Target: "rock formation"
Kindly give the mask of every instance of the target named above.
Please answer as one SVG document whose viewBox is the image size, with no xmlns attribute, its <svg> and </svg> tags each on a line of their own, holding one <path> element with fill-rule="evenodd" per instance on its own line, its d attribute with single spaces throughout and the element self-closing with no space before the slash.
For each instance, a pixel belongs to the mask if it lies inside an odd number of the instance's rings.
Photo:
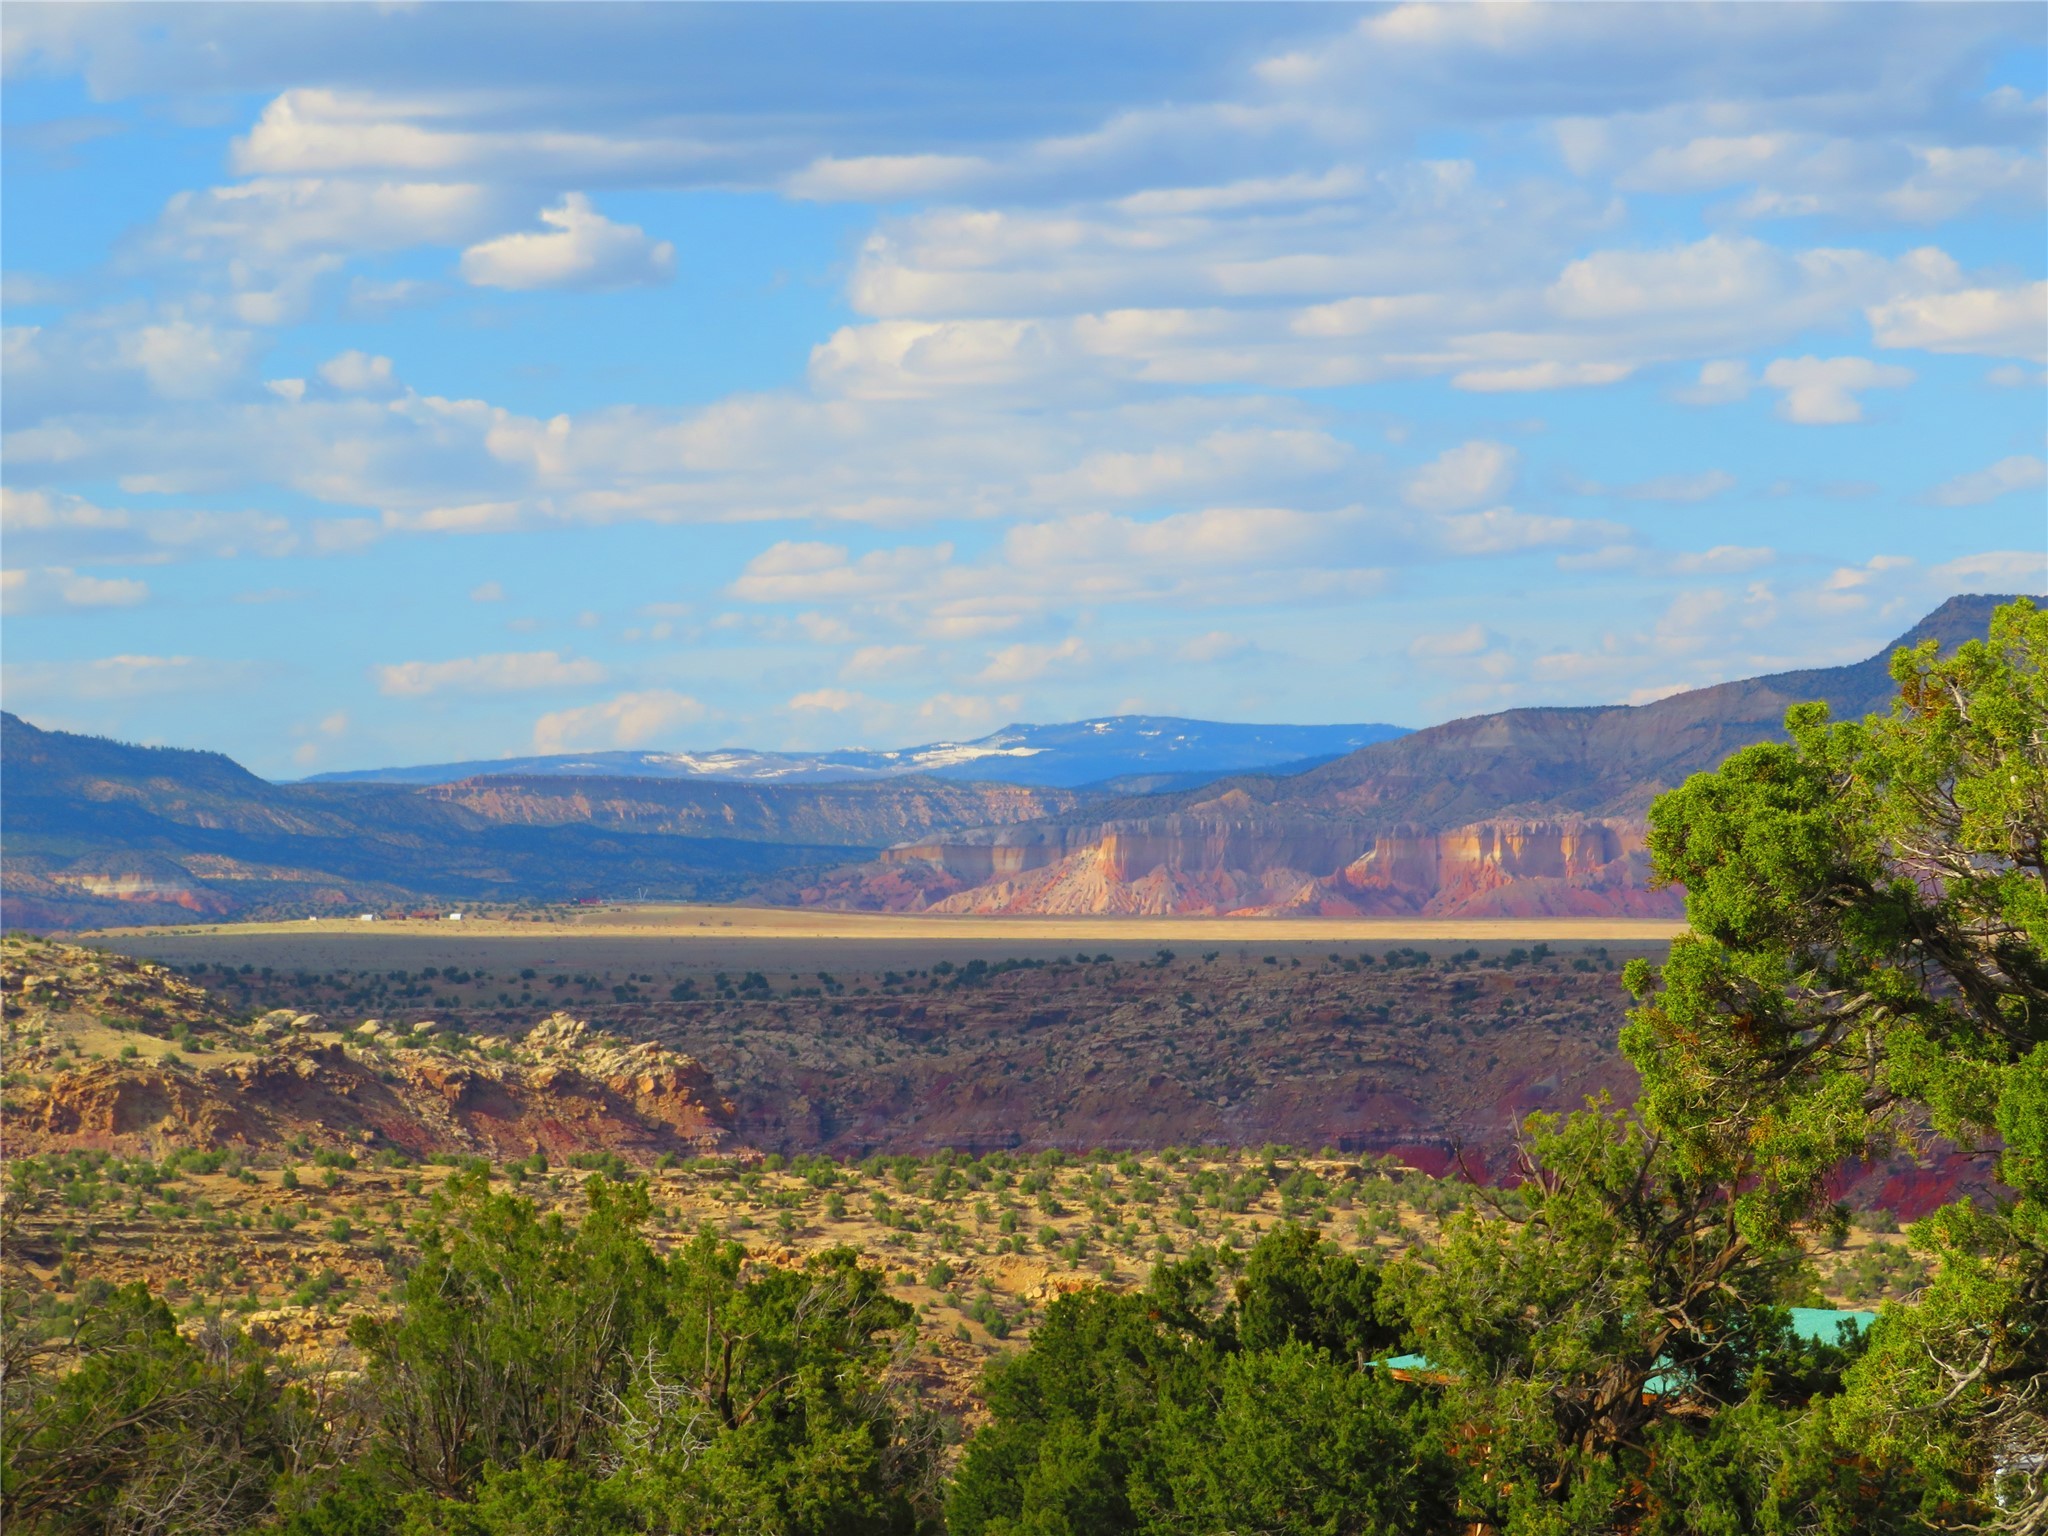
<svg viewBox="0 0 2048 1536">
<path fill-rule="evenodd" d="M 1296 775 L 1235 777 L 1189 791 L 1123 799 L 1044 819 L 905 841 L 871 864 L 810 882 L 800 899 L 818 905 L 950 912 L 1169 915 L 1675 916 L 1682 913 L 1682 891 L 1651 888 L 1644 845 L 1646 809 L 1656 796 L 1749 744 L 1783 738 L 1783 714 L 1792 704 L 1822 699 L 1841 717 L 1884 709 L 1891 695 L 1889 648 L 1854 666 L 1777 674 L 1674 695 L 1647 705 L 1513 710 L 1449 723 L 1372 746 Z M 1895 644 L 1937 640 L 1946 647 L 1984 633 L 1998 597 L 1953 598 Z"/>
<path fill-rule="evenodd" d="M 291 1142 L 354 1152 L 390 1147 L 415 1158 L 442 1152 L 518 1158 L 536 1151 L 558 1158 L 581 1152 L 615 1153 L 632 1160 L 716 1150 L 730 1141 L 731 1108 L 697 1059 L 647 1043 L 626 1043 L 557 1012 L 517 1038 L 464 1036 L 420 1027 L 398 1032 L 374 1020 L 337 1032 L 316 1015 L 277 1009 L 242 1027 L 204 993 L 165 969 L 73 947 L 10 939 L 0 957 L 0 1003 L 5 1005 L 10 1081 L 0 1151 L 7 1156 L 72 1148 L 154 1153 L 176 1146 L 263 1148 Z M 94 1047 L 124 1041 L 113 1060 Z"/>
</svg>

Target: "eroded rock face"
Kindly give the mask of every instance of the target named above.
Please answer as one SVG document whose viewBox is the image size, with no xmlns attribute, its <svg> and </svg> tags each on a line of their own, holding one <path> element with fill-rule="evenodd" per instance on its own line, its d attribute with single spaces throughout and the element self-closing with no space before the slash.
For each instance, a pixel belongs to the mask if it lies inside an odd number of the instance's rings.
<svg viewBox="0 0 2048 1536">
<path fill-rule="evenodd" d="M 1683 892 L 1650 889 L 1644 823 L 1636 819 L 1581 817 L 1492 819 L 1441 830 L 1410 826 L 1373 830 L 1366 823 L 1211 814 L 1242 809 L 1223 797 L 1196 811 L 1147 823 L 1113 823 L 1101 828 L 1024 829 L 963 841 L 931 841 L 890 850 L 879 865 L 850 873 L 811 894 L 819 903 L 963 913 L 1042 913 L 1066 915 L 1680 916 Z"/>
<path fill-rule="evenodd" d="M 266 1147 L 303 1135 L 315 1144 L 357 1150 L 389 1145 L 413 1156 L 451 1152 L 503 1157 L 607 1150 L 634 1160 L 718 1150 L 730 1141 L 732 1111 L 699 1061 L 649 1044 L 626 1045 L 557 1015 L 510 1049 L 510 1059 L 472 1059 L 427 1048 L 355 1047 L 299 1039 L 250 1057 L 212 1065 L 95 1063 L 58 1072 L 20 1097 L 0 1139 L 6 1155 L 77 1148 L 149 1153 L 180 1145 Z"/>
</svg>

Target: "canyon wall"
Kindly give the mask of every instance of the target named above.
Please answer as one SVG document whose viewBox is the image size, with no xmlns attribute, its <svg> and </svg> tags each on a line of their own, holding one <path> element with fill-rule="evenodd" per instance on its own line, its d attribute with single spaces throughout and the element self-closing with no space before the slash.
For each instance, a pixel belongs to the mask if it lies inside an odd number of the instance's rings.
<svg viewBox="0 0 2048 1536">
<path fill-rule="evenodd" d="M 1650 889 L 1643 823 L 1624 817 L 1495 818 L 1444 829 L 1399 825 L 1379 830 L 1342 818 L 1193 814 L 1099 826 L 1028 826 L 910 843 L 888 850 L 876 864 L 838 873 L 805 892 L 813 904 L 952 913 L 1043 913 L 1063 915 L 1670 916 L 1682 914 L 1682 892 Z"/>
</svg>

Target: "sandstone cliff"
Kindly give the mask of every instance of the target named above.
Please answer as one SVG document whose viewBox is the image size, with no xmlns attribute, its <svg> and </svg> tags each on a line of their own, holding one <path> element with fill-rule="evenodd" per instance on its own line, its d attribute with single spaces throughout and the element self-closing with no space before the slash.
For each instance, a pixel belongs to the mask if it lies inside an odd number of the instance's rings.
<svg viewBox="0 0 2048 1536">
<path fill-rule="evenodd" d="M 1792 704 L 1820 698 L 1841 717 L 1881 710 L 1891 697 L 1887 649 L 1853 666 L 1778 674 L 1682 693 L 1647 705 L 1516 710 L 1451 722 L 1366 748 L 1298 775 L 1244 775 L 1185 792 L 1126 798 L 1033 822 L 906 840 L 871 864 L 812 881 L 801 898 L 813 904 L 975 913 L 1518 916 L 1674 916 L 1682 912 L 1682 892 L 1649 886 L 1644 815 L 1654 797 L 1746 745 L 1783 737 L 1782 716 Z M 1954 643 L 1984 633 L 1998 597 L 1954 598 L 1895 643 Z"/>
</svg>

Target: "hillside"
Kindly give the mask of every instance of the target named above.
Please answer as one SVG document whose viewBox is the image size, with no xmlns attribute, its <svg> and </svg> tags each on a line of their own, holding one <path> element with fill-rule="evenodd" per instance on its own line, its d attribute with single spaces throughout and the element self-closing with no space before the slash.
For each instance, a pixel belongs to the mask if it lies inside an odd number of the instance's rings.
<svg viewBox="0 0 2048 1536">
<path fill-rule="evenodd" d="M 536 1148 L 560 1158 L 590 1152 L 651 1157 L 713 1150 L 729 1139 L 731 1111 L 700 1062 L 647 1043 L 631 1045 L 558 1013 L 508 1038 L 370 1021 L 333 1021 L 285 1007 L 248 1021 L 162 967 L 74 946 L 9 937 L 0 946 L 0 983 L 9 1073 L 4 1156 L 77 1149 L 132 1154 L 183 1143 L 220 1151 L 308 1147 L 351 1152 L 393 1147 L 413 1157 L 453 1153 L 522 1156 Z"/>
<path fill-rule="evenodd" d="M 1885 708 L 1891 651 L 1932 637 L 1948 647 L 1984 633 L 1998 596 L 1953 598 L 1875 656 L 1850 666 L 1793 671 L 1686 692 L 1647 705 L 1514 710 L 1455 721 L 1372 746 L 1293 776 L 1239 776 L 1184 791 L 1110 800 L 1034 823 L 990 828 L 898 846 L 869 866 L 807 887 L 803 900 L 822 905 L 986 913 L 1279 914 L 1464 916 L 1679 915 L 1682 893 L 1648 889 L 1643 817 L 1653 797 L 1749 743 L 1782 738 L 1782 715 L 1791 704 L 1820 698 L 1842 717 Z"/>
<path fill-rule="evenodd" d="M 912 778 L 876 783 L 790 786 L 556 778 L 421 787 L 270 784 L 215 753 L 135 746 L 39 728 L 11 714 L 0 714 L 0 764 L 6 780 L 0 871 L 10 926 L 38 929 L 395 906 L 431 901 L 544 901 L 639 890 L 662 896 L 733 899 L 766 881 L 846 863 L 897 842 L 956 827 L 1040 818 L 1075 807 L 1078 797 L 1065 792 Z"/>
<path fill-rule="evenodd" d="M 959 781 L 993 779 L 1021 785 L 1073 788 L 1151 776 L 1184 784 L 1233 772 L 1307 766 L 1407 732 L 1386 724 L 1309 726 L 1241 724 L 1154 716 L 1112 716 L 1055 725 L 1013 724 L 982 738 L 891 750 L 848 749 L 814 753 L 788 753 L 729 748 L 689 751 L 620 751 L 523 757 L 330 773 L 313 776 L 311 783 L 447 784 L 478 777 L 587 777 L 780 783 L 824 783 L 925 776 Z"/>
</svg>

